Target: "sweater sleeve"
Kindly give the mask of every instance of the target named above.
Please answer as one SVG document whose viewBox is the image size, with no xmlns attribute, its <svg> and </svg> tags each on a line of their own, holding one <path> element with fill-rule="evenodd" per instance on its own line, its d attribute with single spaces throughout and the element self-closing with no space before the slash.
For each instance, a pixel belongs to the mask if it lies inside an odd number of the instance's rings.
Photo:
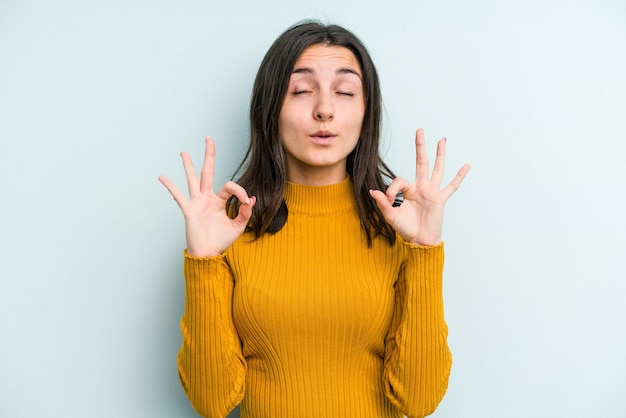
<svg viewBox="0 0 626 418">
<path fill-rule="evenodd" d="M 246 365 L 242 352 L 241 344 L 233 322 L 232 309 L 233 277 L 224 255 L 203 259 L 190 256 L 185 251 L 184 270 L 186 286 L 186 300 L 184 313 L 181 320 L 182 343 L 177 360 L 180 380 L 182 387 L 196 411 L 203 417 L 225 417 L 242 399 L 244 394 Z"/>
<path fill-rule="evenodd" d="M 448 329 L 444 319 L 442 288 L 442 281 L 444 257 L 443 243 L 433 247 L 420 247 L 405 243 L 407 255 L 406 261 L 395 285 L 395 304 L 393 317 L 389 333 L 386 339 L 384 374 L 385 393 L 390 400 L 403 413 L 410 418 L 424 417 L 432 413 L 437 407 L 446 392 L 452 361 L 451 355 L 447 342 Z"/>
</svg>

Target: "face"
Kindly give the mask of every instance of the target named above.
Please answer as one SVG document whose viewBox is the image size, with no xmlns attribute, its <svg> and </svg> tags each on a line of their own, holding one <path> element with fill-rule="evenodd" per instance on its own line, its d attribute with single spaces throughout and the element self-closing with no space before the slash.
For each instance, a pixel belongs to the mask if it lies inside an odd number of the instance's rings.
<svg viewBox="0 0 626 418">
<path fill-rule="evenodd" d="M 289 181 L 304 184 L 330 184 L 339 182 L 345 179 L 347 157 L 355 147 L 358 141 L 364 116 L 365 108 L 361 68 L 355 56 L 348 48 L 318 44 L 305 49 L 297 61 L 290 78 L 288 89 L 279 116 L 279 136 L 285 150 L 287 161 L 287 173 Z"/>
</svg>

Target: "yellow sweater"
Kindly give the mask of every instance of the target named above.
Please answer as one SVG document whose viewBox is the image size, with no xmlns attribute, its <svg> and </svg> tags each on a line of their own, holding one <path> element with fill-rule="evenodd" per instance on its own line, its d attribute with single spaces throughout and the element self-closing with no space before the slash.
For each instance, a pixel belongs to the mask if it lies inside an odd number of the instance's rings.
<svg viewBox="0 0 626 418">
<path fill-rule="evenodd" d="M 444 321 L 442 293 L 443 246 L 421 247 L 403 242 L 400 237 L 392 248 L 385 239 L 375 238 L 372 248 L 368 248 L 357 214 L 351 180 L 339 184 L 317 187 L 288 183 L 285 196 L 290 215 L 285 225 L 277 234 L 266 234 L 256 241 L 247 232 L 222 255 L 204 259 L 191 257 L 185 252 L 186 303 L 181 325 L 183 340 L 178 359 L 181 383 L 196 411 L 206 417 L 224 417 L 241 401 L 241 418 L 341 418 L 423 417 L 433 412 L 446 391 L 452 358 L 447 343 L 447 327 Z"/>
</svg>

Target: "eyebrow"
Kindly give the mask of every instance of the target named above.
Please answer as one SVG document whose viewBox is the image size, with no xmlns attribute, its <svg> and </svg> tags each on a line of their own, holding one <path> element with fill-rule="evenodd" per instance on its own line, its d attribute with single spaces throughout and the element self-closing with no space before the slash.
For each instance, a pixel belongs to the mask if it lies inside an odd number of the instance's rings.
<svg viewBox="0 0 626 418">
<path fill-rule="evenodd" d="M 361 75 L 355 70 L 349 67 L 341 67 L 343 68 L 339 68 L 336 72 L 337 75 L 352 74 L 353 74 L 362 79 Z M 314 70 L 308 67 L 302 67 L 298 68 L 295 68 L 292 73 L 293 74 L 314 74 L 315 72 Z"/>
</svg>

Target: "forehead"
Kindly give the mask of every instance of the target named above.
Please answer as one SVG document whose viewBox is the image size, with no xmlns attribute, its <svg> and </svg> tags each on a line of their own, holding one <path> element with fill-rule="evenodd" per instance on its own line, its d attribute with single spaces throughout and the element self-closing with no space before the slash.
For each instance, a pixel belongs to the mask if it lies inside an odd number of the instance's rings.
<svg viewBox="0 0 626 418">
<path fill-rule="evenodd" d="M 309 47 L 304 50 L 295 63 L 294 70 L 296 71 L 300 68 L 310 68 L 314 70 L 319 68 L 328 67 L 335 69 L 345 68 L 354 70 L 361 76 L 361 68 L 359 63 L 352 51 L 345 47 L 332 45 L 321 44 L 317 44 Z"/>
</svg>

